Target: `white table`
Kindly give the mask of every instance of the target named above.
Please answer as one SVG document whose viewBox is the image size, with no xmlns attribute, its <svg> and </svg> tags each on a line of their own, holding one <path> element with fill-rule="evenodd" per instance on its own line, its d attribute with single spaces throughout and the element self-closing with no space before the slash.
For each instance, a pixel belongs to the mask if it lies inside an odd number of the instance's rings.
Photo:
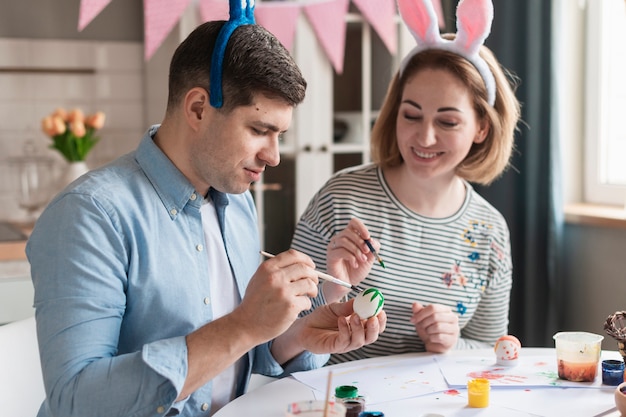
<svg viewBox="0 0 626 417">
<path fill-rule="evenodd" d="M 386 417 L 457 416 L 504 417 L 540 416 L 553 417 L 619 417 L 620 413 L 616 410 L 614 402 L 614 387 L 576 387 L 572 388 L 552 387 L 505 387 L 492 385 L 488 408 L 471 408 L 467 406 L 466 389 L 456 387 L 415 397 L 373 404 L 367 404 L 366 409 L 384 412 Z M 291 376 L 259 387 L 230 403 L 216 413 L 214 417 L 239 417 L 244 416 L 267 417 L 277 417 L 284 416 L 287 403 L 304 400 L 323 399 L 325 393 L 306 384 Z M 360 365 L 374 373 L 385 364 L 395 360 L 402 361 L 418 358 L 442 356 L 425 353 L 370 359 L 325 367 L 323 371 L 332 370 L 334 375 L 339 375 L 349 367 Z M 554 357 L 554 371 L 556 371 L 556 359 L 554 349 L 544 348 L 523 348 L 520 356 L 531 360 L 535 357 L 541 359 Z M 487 357 L 494 355 L 492 350 L 452 351 L 449 355 L 455 360 L 459 358 L 470 360 L 479 356 Z M 612 351 L 602 351 L 602 359 L 620 359 L 619 353 Z M 596 381 L 601 381 L 601 372 L 599 368 Z"/>
</svg>

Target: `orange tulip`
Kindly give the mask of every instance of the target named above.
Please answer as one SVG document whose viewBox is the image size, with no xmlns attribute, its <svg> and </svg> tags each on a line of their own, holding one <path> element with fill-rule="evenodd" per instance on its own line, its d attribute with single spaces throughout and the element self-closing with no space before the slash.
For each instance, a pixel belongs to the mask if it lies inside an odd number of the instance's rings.
<svg viewBox="0 0 626 417">
<path fill-rule="evenodd" d="M 91 127 L 95 129 L 101 129 L 104 125 L 104 124 L 106 117 L 104 112 L 100 111 L 86 117 L 85 121 L 85 125 L 89 127 Z"/>
<path fill-rule="evenodd" d="M 85 125 L 82 120 L 77 120 L 70 123 L 70 131 L 76 136 L 80 138 L 81 138 L 86 134 L 86 130 Z"/>
<path fill-rule="evenodd" d="M 66 121 L 68 117 L 68 113 L 64 108 L 58 107 L 60 108 L 56 108 L 54 112 L 50 115 L 52 116 L 56 116 L 60 117 L 63 121 Z"/>
<path fill-rule="evenodd" d="M 52 116 L 47 116 L 42 119 L 41 124 L 42 129 L 45 134 L 49 136 L 53 136 L 54 135 L 53 126 Z"/>
<path fill-rule="evenodd" d="M 57 116 L 53 116 L 55 117 L 52 117 L 53 129 L 53 135 L 59 135 L 65 133 L 67 129 L 66 125 L 64 121 L 61 117 Z"/>
<path fill-rule="evenodd" d="M 77 108 L 71 110 L 67 117 L 66 121 L 70 123 L 72 123 L 78 121 L 82 123 L 84 122 L 85 117 L 83 111 Z"/>
</svg>

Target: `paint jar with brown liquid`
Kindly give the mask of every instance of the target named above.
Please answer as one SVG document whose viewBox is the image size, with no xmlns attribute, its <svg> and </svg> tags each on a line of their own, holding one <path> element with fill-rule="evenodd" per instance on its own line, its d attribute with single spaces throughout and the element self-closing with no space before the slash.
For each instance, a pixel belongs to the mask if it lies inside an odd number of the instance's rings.
<svg viewBox="0 0 626 417">
<path fill-rule="evenodd" d="M 335 396 L 336 402 L 342 404 L 346 409 L 346 417 L 358 417 L 361 412 L 365 411 L 365 398 L 358 395 L 358 388 L 350 385 L 342 385 L 335 388 Z"/>
</svg>

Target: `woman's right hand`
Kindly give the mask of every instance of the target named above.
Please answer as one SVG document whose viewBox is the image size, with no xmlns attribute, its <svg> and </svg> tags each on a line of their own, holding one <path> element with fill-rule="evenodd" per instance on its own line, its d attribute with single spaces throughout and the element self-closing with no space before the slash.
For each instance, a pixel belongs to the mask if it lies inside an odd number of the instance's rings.
<svg viewBox="0 0 626 417">
<path fill-rule="evenodd" d="M 352 218 L 346 227 L 332 237 L 327 247 L 327 272 L 335 277 L 354 285 L 358 285 L 369 273 L 373 264 L 376 259 L 367 246 L 364 240 L 369 239 L 377 252 L 380 248 L 380 243 L 372 239 L 366 226 L 358 218 Z M 330 282 L 324 282 L 323 286 L 323 290 L 327 303 L 338 301 L 349 292 L 349 289 Z"/>
</svg>

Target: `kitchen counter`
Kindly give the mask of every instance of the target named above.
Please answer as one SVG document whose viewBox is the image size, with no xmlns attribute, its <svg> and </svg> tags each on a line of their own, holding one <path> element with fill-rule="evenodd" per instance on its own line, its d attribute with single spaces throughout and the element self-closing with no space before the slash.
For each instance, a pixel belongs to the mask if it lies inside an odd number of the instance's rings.
<svg viewBox="0 0 626 417">
<path fill-rule="evenodd" d="M 30 225 L 24 225 L 5 222 L 0 222 L 0 261 L 15 260 L 26 260 L 25 250 L 26 242 L 32 226 Z"/>
</svg>

